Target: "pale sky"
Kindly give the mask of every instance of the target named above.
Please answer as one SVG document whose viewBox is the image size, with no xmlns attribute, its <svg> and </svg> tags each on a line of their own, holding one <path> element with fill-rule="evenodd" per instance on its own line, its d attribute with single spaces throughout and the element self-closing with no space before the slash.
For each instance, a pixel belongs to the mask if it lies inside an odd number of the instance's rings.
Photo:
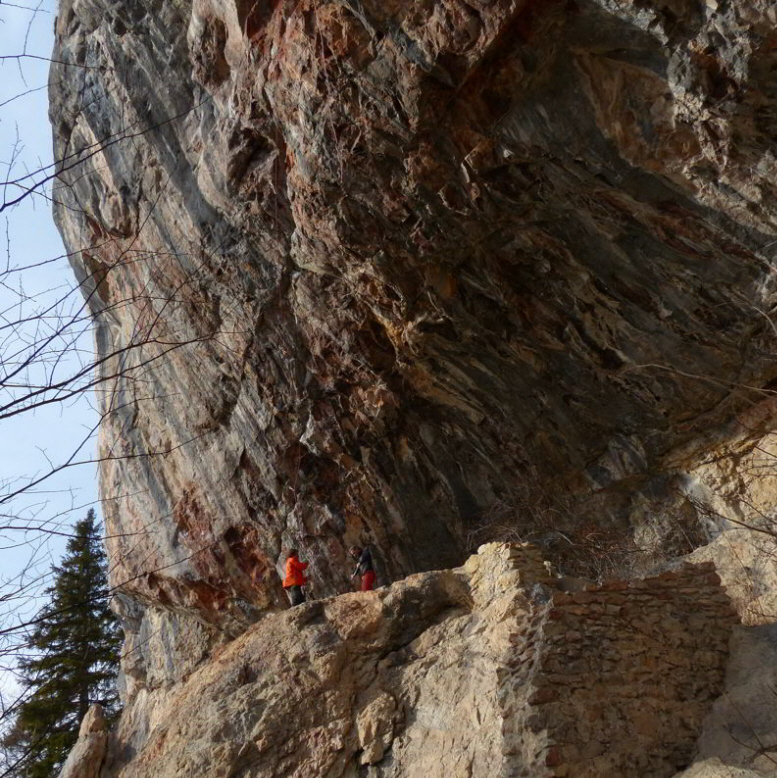
<svg viewBox="0 0 777 778">
<path fill-rule="evenodd" d="M 8 323 L 50 306 L 76 285 L 66 258 L 33 269 L 13 270 L 63 256 L 64 249 L 52 219 L 47 187 L 44 194 L 26 198 L 21 204 L 0 214 L 0 382 L 23 344 L 19 337 L 10 338 Z M 0 203 L 9 201 L 21 192 L 3 183 L 51 163 L 52 146 L 47 103 L 48 61 L 30 58 L 0 60 Z M 77 401 L 54 405 L 8 419 L 0 419 L 0 500 L 12 490 L 49 471 L 52 464 L 61 465 L 84 439 L 97 419 L 90 407 L 92 398 L 84 396 Z M 42 527 L 67 530 L 68 526 L 85 515 L 89 506 L 97 509 L 96 468 L 91 464 L 67 469 L 10 504 L 0 505 L 0 526 L 18 525 L 20 519 Z M 56 0 L 0 0 L 0 58 L 24 54 L 45 58 L 51 57 Z M 36 541 L 44 537 L 38 529 L 32 534 L 6 529 L 0 531 L 0 586 L 15 575 L 31 557 L 32 548 L 19 544 L 26 540 Z M 59 561 L 65 539 L 52 537 L 35 555 L 39 570 L 46 571 L 52 560 Z M 94 437 L 77 456 L 80 461 L 95 458 Z M 78 342 L 77 347 L 87 359 L 93 346 L 89 334 Z M 33 342 L 39 321 L 31 323 L 20 335 L 28 343 Z M 81 305 L 80 293 L 71 294 L 64 308 Z M 40 368 L 25 378 L 30 383 L 43 380 Z M 57 367 L 61 377 L 76 366 L 75 362 Z M 8 392 L 0 391 L 0 406 L 8 401 Z M 26 302 L 19 308 L 20 290 Z M 0 620 L 9 618 L 0 608 Z"/>
</svg>

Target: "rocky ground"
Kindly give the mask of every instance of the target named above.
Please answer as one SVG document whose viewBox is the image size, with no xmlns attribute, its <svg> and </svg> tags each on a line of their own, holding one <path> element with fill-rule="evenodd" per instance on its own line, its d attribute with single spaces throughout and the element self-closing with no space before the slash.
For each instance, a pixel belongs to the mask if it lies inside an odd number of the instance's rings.
<svg viewBox="0 0 777 778">
<path fill-rule="evenodd" d="M 61 778 L 82 778 L 102 763 L 102 778 L 146 778 L 175 775 L 268 778 L 313 776 L 380 778 L 507 776 L 599 778 L 668 778 L 693 761 L 705 718 L 722 691 L 730 637 L 738 620 L 710 564 L 686 565 L 651 579 L 590 584 L 571 592 L 561 579 L 550 578 L 535 547 L 489 544 L 457 570 L 418 574 L 381 590 L 315 601 L 262 619 L 177 684 L 147 696 L 132 697 L 108 745 L 88 721 Z M 719 729 L 738 721 L 733 709 L 718 708 L 714 712 Z"/>
</svg>

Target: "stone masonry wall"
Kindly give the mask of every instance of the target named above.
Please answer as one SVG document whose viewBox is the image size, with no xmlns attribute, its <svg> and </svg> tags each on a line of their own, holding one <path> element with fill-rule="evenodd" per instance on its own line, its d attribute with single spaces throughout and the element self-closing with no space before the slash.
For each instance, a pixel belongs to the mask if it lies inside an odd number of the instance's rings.
<svg viewBox="0 0 777 778">
<path fill-rule="evenodd" d="M 612 581 L 576 593 L 555 593 L 540 630 L 545 642 L 537 673 L 532 680 L 536 689 L 529 702 L 535 712 L 528 718 L 531 731 L 547 731 L 549 747 L 545 755 L 546 775 L 580 778 L 620 778 L 637 775 L 643 778 L 670 776 L 691 763 L 704 716 L 721 692 L 728 652 L 728 638 L 736 618 L 712 564 L 688 565 L 646 580 Z"/>
<path fill-rule="evenodd" d="M 738 620 L 712 563 L 689 564 L 644 580 L 613 580 L 598 584 L 550 577 L 540 549 L 529 544 L 489 544 L 483 545 L 465 566 L 476 614 L 490 609 L 499 629 L 491 633 L 505 649 L 496 665 L 496 702 L 499 713 L 503 776 L 590 778 L 660 778 L 673 775 L 691 763 L 704 717 L 722 690 L 731 629 Z M 584 590 L 565 591 L 571 585 Z"/>
</svg>

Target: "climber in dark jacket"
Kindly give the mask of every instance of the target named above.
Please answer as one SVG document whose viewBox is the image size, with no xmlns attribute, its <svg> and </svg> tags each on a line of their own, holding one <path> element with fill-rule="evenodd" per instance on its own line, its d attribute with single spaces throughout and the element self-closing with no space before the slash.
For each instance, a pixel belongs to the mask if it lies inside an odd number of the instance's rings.
<svg viewBox="0 0 777 778">
<path fill-rule="evenodd" d="M 352 579 L 359 575 L 361 576 L 361 591 L 369 591 L 373 589 L 376 577 L 371 551 L 367 548 L 362 549 L 356 546 L 352 546 L 349 550 L 351 557 L 358 560 L 357 565 L 351 576 Z"/>
</svg>

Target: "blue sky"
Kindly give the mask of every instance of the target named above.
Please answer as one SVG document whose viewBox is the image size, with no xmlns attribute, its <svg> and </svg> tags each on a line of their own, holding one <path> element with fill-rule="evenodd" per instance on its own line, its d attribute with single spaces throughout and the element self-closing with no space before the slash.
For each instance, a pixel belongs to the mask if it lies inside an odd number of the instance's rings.
<svg viewBox="0 0 777 778">
<path fill-rule="evenodd" d="M 53 43 L 55 0 L 9 0 L 10 5 L 0 0 L 0 57 L 28 54 L 31 58 L 0 60 L 0 202 L 16 196 L 20 191 L 3 185 L 9 176 L 9 165 L 13 161 L 10 179 L 51 163 L 51 133 L 47 113 L 48 62 L 33 57 L 49 58 Z M 4 375 L 13 356 L 21 353 L 47 330 L 34 329 L 42 323 L 33 321 L 11 338 L 9 322 L 26 318 L 64 298 L 65 312 L 81 302 L 60 238 L 52 220 L 50 204 L 45 194 L 26 198 L 21 204 L 0 214 L 0 375 Z M 40 529 L 64 530 L 84 515 L 97 498 L 95 465 L 91 464 L 67 469 L 1 508 L 0 525 L 5 527 L 27 521 L 37 528 L 32 533 L 0 529 L 0 584 L 8 581 L 33 557 L 40 572 L 61 556 L 65 539 L 40 533 Z M 21 414 L 14 418 L 0 420 L 0 498 L 65 461 L 96 422 L 91 395 Z M 92 347 L 90 334 L 86 333 L 76 346 L 87 359 Z M 35 367 L 19 383 L 43 381 L 43 367 Z M 95 444 L 92 437 L 77 459 L 93 459 Z M 70 371 L 78 365 L 75 361 L 59 365 L 59 370 Z M 0 393 L 0 406 L 8 397 L 8 391 Z M 55 349 L 66 342 L 60 338 L 53 342 Z M 61 257 L 40 267 L 26 267 Z M 45 320 L 44 329 L 53 326 L 52 320 Z"/>
</svg>

